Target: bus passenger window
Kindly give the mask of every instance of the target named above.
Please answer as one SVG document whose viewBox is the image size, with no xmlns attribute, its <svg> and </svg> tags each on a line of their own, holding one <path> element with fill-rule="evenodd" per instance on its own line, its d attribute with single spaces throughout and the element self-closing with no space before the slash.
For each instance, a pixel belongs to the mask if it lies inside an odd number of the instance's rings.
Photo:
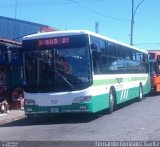
<svg viewBox="0 0 160 147">
<path fill-rule="evenodd" d="M 139 61 L 140 61 L 140 53 L 138 51 L 136 54 L 136 60 Z"/>
<path fill-rule="evenodd" d="M 132 60 L 136 60 L 136 53 L 134 52 L 132 52 Z"/>
<path fill-rule="evenodd" d="M 95 74 L 98 74 L 100 71 L 100 61 L 99 63 L 100 59 L 99 61 L 99 55 L 97 51 L 93 51 L 92 53 L 93 57 L 93 69 Z"/>
</svg>

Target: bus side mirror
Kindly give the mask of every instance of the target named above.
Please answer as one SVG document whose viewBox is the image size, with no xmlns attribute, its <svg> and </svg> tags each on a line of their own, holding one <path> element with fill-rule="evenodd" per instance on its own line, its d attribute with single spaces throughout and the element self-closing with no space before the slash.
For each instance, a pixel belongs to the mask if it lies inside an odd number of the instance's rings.
<svg viewBox="0 0 160 147">
<path fill-rule="evenodd" d="M 90 44 L 90 48 L 93 49 L 97 50 L 95 49 L 97 49 L 97 45 L 95 44 Z"/>
</svg>

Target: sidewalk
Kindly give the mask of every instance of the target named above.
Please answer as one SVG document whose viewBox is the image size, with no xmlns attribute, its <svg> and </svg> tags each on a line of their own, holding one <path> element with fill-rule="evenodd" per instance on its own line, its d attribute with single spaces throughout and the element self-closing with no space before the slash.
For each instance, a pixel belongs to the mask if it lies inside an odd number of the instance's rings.
<svg viewBox="0 0 160 147">
<path fill-rule="evenodd" d="M 0 113 L 0 125 L 11 122 L 16 120 L 21 119 L 26 117 L 24 113 L 24 110 L 12 110 L 10 111 L 8 112 L 10 113 Z"/>
</svg>

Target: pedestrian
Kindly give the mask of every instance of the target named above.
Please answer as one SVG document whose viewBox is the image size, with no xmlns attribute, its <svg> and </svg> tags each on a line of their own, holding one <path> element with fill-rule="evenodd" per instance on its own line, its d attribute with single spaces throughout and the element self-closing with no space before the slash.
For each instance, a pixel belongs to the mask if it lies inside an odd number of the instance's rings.
<svg viewBox="0 0 160 147">
<path fill-rule="evenodd" d="M 16 105 L 16 109 L 23 109 L 24 107 L 24 100 L 23 93 L 23 89 L 18 87 L 19 88 L 15 88 L 12 93 L 12 100 Z"/>
<path fill-rule="evenodd" d="M 9 111 L 9 106 L 6 100 L 4 98 L 0 103 L 0 112 L 3 113 L 8 113 Z"/>
<path fill-rule="evenodd" d="M 3 113 L 8 113 L 9 111 L 9 106 L 7 100 L 5 99 L 7 99 L 6 95 L 7 97 L 7 92 L 6 88 L 2 87 L 0 87 L 0 112 Z"/>
</svg>

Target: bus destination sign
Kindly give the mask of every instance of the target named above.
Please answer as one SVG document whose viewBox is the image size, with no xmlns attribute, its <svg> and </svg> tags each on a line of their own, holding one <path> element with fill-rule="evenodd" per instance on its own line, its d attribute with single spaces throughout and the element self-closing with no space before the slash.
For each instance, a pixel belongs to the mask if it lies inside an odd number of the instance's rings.
<svg viewBox="0 0 160 147">
<path fill-rule="evenodd" d="M 81 34 L 83 35 L 75 35 L 63 36 L 59 37 L 61 36 L 46 38 L 33 39 L 25 40 L 23 42 L 23 49 L 28 51 L 30 48 L 30 50 L 37 49 L 44 49 L 49 48 L 47 49 L 56 48 L 69 48 L 86 46 L 88 43 L 88 36 L 85 34 Z"/>
<path fill-rule="evenodd" d="M 68 37 L 63 37 L 59 38 L 54 38 L 40 39 L 38 40 L 37 45 L 39 47 L 45 47 L 59 45 L 64 45 L 69 44 L 70 41 Z"/>
</svg>

